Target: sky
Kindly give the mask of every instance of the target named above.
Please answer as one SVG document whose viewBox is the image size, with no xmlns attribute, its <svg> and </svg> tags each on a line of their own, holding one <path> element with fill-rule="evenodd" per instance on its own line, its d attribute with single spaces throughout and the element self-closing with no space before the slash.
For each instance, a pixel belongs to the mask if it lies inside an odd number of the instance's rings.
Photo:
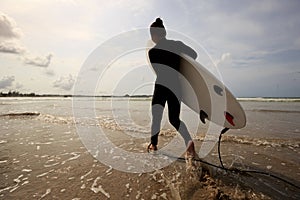
<svg viewBox="0 0 300 200">
<path fill-rule="evenodd" d="M 77 79 L 82 71 L 82 67 L 91 54 L 104 43 L 114 37 L 134 30 L 147 28 L 157 17 L 161 17 L 167 30 L 177 32 L 185 36 L 176 38 L 176 34 L 166 35 L 172 40 L 189 38 L 203 48 L 201 55 L 205 52 L 207 58 L 215 67 L 216 74 L 232 92 L 236 97 L 300 97 L 300 1 L 294 0 L 252 0 L 246 1 L 232 0 L 228 1 L 176 0 L 151 0 L 147 1 L 133 0 L 129 1 L 121 0 L 112 1 L 92 0 L 0 0 L 0 92 L 17 91 L 24 93 L 53 94 L 73 94 Z M 145 53 L 132 53 L 114 60 L 112 67 L 116 70 L 125 71 L 121 76 L 113 73 L 97 82 L 97 94 L 109 94 L 117 89 L 120 94 L 151 94 L 155 77 L 147 65 Z M 207 60 L 203 61 L 205 56 L 201 56 L 196 60 L 209 68 Z M 100 54 L 97 62 L 101 62 L 102 58 Z M 113 84 L 114 88 L 108 86 Z"/>
</svg>

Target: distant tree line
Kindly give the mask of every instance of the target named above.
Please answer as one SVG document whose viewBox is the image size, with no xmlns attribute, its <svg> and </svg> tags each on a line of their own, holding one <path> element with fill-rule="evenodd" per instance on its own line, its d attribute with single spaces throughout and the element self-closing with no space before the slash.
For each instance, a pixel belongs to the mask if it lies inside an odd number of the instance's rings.
<svg viewBox="0 0 300 200">
<path fill-rule="evenodd" d="M 24 94 L 17 91 L 10 91 L 6 93 L 2 92 L 0 93 L 0 97 L 33 97 L 38 96 L 34 93 L 28 93 Z"/>
<path fill-rule="evenodd" d="M 91 95 L 67 95 L 49 94 L 44 94 L 26 93 L 21 93 L 17 91 L 10 91 L 6 93 L 4 92 L 0 92 L 0 97 L 126 97 L 145 98 L 153 96 L 151 95 L 127 95 L 129 94 L 123 95 L 98 95 L 100 96 L 96 95 L 95 96 Z"/>
<path fill-rule="evenodd" d="M 30 93 L 21 93 L 17 91 L 10 91 L 6 93 L 4 92 L 0 92 L 0 97 L 70 97 L 73 95 L 65 95 L 49 94 L 43 94 L 43 95 L 32 93 L 34 92 Z"/>
</svg>

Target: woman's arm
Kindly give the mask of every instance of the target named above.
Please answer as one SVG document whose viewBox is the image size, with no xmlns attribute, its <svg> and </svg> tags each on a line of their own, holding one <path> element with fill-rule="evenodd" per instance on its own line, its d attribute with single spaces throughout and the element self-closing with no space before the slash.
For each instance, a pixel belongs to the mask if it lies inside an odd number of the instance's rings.
<svg viewBox="0 0 300 200">
<path fill-rule="evenodd" d="M 197 57 L 197 55 L 196 51 L 195 51 L 190 47 L 186 45 L 182 42 L 179 41 L 180 51 L 185 54 L 189 56 L 194 59 L 198 58 Z"/>
</svg>

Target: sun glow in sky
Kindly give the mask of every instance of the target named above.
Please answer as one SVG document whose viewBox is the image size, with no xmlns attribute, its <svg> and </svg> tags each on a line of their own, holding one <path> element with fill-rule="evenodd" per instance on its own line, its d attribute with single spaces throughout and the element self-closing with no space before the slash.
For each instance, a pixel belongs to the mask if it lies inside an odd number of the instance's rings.
<svg viewBox="0 0 300 200">
<path fill-rule="evenodd" d="M 78 0 L 26 0 L 22 1 L 12 0 L 0 0 L 0 91 L 5 92 L 15 90 L 24 93 L 34 92 L 41 94 L 72 94 L 78 74 L 83 64 L 92 51 L 104 42 L 121 33 L 141 28 L 146 28 L 158 17 L 162 18 L 167 29 L 173 30 L 185 35 L 200 44 L 206 50 L 219 71 L 226 86 L 237 96 L 300 97 L 300 2 L 292 0 L 284 1 L 279 0 L 225 1 L 188 1 L 171 0 L 159 1 L 130 1 L 120 0 L 116 1 Z M 128 69 L 132 66 L 144 64 L 139 61 L 145 59 L 146 55 L 137 53 L 125 59 L 117 61 L 119 67 L 123 65 Z M 142 73 L 150 73 L 141 75 L 140 71 L 136 69 L 136 75 L 140 85 L 155 80 L 151 70 L 147 69 Z M 132 85 L 133 73 L 127 81 L 122 78 L 123 93 L 127 93 L 125 84 Z M 99 94 L 109 94 L 111 89 L 108 87 L 99 85 Z M 147 90 L 139 92 L 144 93 L 151 93 L 152 89 L 147 86 Z M 115 76 L 110 81 L 117 81 Z M 201 58 L 197 59 L 201 63 Z"/>
</svg>

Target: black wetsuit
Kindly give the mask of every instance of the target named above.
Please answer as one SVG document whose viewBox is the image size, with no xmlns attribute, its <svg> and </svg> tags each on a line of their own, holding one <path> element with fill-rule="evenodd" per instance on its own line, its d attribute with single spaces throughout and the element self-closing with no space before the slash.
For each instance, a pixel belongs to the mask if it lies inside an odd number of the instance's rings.
<svg viewBox="0 0 300 200">
<path fill-rule="evenodd" d="M 151 144 L 157 145 L 158 141 L 158 137 L 160 130 L 161 122 L 164 108 L 167 101 L 168 105 L 168 113 L 170 122 L 176 129 L 181 135 L 184 139 L 186 144 L 192 139 L 189 133 L 185 124 L 180 120 L 181 94 L 179 82 L 178 78 L 178 72 L 181 60 L 181 54 L 185 54 L 195 59 L 197 57 L 197 53 L 192 49 L 180 41 L 168 40 L 164 38 L 159 41 L 153 48 L 149 50 L 148 55 L 152 66 L 157 76 L 155 84 L 154 92 L 152 100 L 152 115 L 151 138 Z"/>
</svg>

